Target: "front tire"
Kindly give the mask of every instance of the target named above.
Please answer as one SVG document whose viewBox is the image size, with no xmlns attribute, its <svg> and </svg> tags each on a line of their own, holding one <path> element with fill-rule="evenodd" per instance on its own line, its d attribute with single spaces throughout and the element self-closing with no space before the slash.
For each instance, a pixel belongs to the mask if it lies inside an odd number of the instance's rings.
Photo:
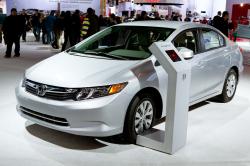
<svg viewBox="0 0 250 166">
<path fill-rule="evenodd" d="M 231 69 L 229 70 L 231 71 L 229 71 L 225 80 L 222 93 L 219 97 L 220 101 L 224 103 L 226 103 L 230 101 L 231 101 L 235 94 L 238 82 L 238 76 L 235 70 Z"/>
<path fill-rule="evenodd" d="M 151 95 L 147 93 L 136 96 L 134 99 L 133 99 L 128 109 L 124 125 L 124 135 L 125 139 L 131 143 L 136 143 L 136 138 L 138 134 L 142 134 L 145 131 L 152 127 L 153 123 L 154 124 L 156 112 L 156 107 L 152 95 Z"/>
</svg>

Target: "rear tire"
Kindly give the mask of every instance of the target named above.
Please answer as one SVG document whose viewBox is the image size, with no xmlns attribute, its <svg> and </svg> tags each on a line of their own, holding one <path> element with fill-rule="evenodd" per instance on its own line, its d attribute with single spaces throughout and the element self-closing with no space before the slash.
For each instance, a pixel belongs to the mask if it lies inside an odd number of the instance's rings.
<svg viewBox="0 0 250 166">
<path fill-rule="evenodd" d="M 136 143 L 136 139 L 138 134 L 140 134 L 149 129 L 153 126 L 155 119 L 156 112 L 156 108 L 155 103 L 151 94 L 147 93 L 136 96 L 132 101 L 128 109 L 124 125 L 124 131 L 123 133 L 126 140 L 131 143 Z"/>
<path fill-rule="evenodd" d="M 235 94 L 237 88 L 238 80 L 238 76 L 235 70 L 231 69 L 230 70 L 228 73 L 224 83 L 222 94 L 219 96 L 218 96 L 220 101 L 224 103 L 226 103 L 230 101 L 231 101 Z"/>
</svg>

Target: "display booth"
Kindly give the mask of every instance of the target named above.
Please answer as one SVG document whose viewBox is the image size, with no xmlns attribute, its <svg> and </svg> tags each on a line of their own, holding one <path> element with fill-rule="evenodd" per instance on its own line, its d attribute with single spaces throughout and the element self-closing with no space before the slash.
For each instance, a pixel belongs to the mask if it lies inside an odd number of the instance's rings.
<svg viewBox="0 0 250 166">
<path fill-rule="evenodd" d="M 188 111 L 189 107 L 189 92 L 191 77 L 191 68 L 189 63 L 181 56 L 172 43 L 160 42 L 155 42 L 149 48 L 152 53 L 157 59 L 168 75 L 167 90 L 166 114 L 165 127 L 165 131 L 157 130 L 153 128 L 142 135 L 137 136 L 137 144 L 143 146 L 166 153 L 172 154 L 184 146 L 186 142 L 187 132 Z"/>
</svg>

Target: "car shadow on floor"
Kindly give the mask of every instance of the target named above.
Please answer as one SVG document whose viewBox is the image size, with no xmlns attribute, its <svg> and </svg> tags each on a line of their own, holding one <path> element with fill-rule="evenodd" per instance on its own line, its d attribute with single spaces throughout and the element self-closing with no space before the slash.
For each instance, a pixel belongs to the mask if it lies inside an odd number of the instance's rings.
<svg viewBox="0 0 250 166">
<path fill-rule="evenodd" d="M 26 124 L 26 129 L 28 133 L 42 140 L 47 142 L 67 149 L 80 150 L 93 150 L 102 148 L 107 147 L 109 143 L 114 144 L 125 145 L 129 144 L 119 135 L 110 137 L 100 138 L 89 137 L 76 135 L 70 134 L 63 132 L 44 127 L 37 124 L 33 124 L 32 122 L 27 121 Z"/>
<path fill-rule="evenodd" d="M 113 146 L 109 144 L 120 145 L 131 145 L 126 141 L 122 135 L 118 135 L 110 137 L 99 138 L 82 136 L 74 135 L 44 127 L 29 121 L 26 121 L 26 130 L 27 130 L 29 134 L 42 140 L 49 143 L 68 149 L 77 150 L 94 150 L 104 148 L 109 146 Z M 189 111 L 193 111 L 201 107 L 209 104 L 208 100 L 203 102 L 199 103 L 189 107 Z M 161 118 L 154 126 L 165 122 L 165 118 Z"/>
<path fill-rule="evenodd" d="M 189 107 L 189 112 L 194 111 L 199 108 L 209 104 L 211 103 L 207 101 L 203 101 L 203 102 L 198 103 Z M 160 124 L 165 122 L 166 121 L 166 117 L 163 117 L 160 119 L 156 122 L 155 122 L 154 126 L 156 126 Z"/>
</svg>

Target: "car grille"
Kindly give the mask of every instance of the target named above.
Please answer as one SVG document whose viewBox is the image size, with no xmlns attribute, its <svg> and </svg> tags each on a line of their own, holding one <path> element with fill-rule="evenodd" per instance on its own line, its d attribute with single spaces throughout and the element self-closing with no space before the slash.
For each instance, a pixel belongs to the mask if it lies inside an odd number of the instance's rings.
<svg viewBox="0 0 250 166">
<path fill-rule="evenodd" d="M 20 107 L 20 111 L 24 114 L 33 118 L 38 119 L 45 122 L 56 125 L 61 126 L 69 126 L 69 124 L 67 120 L 63 118 L 53 116 L 44 114 L 37 112 L 31 110 L 24 107 Z"/>
<path fill-rule="evenodd" d="M 30 80 L 26 80 L 25 83 L 25 90 L 30 93 L 37 96 L 46 98 L 56 100 L 61 100 L 59 101 L 66 100 L 73 100 L 77 91 L 76 89 L 70 89 L 59 87 L 52 86 L 39 83 Z"/>
</svg>

